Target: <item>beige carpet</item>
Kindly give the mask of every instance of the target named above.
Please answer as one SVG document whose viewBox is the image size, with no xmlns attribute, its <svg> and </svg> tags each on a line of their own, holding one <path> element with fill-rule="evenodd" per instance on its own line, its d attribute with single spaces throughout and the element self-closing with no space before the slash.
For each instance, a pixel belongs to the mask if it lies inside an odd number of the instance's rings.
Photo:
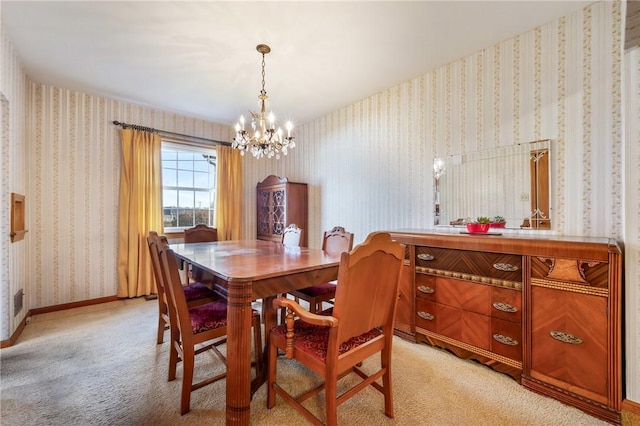
<svg viewBox="0 0 640 426">
<path fill-rule="evenodd" d="M 224 424 L 224 381 L 192 393 L 191 412 L 184 416 L 179 415 L 180 368 L 177 381 L 167 383 L 168 344 L 155 345 L 157 302 L 134 299 L 33 317 L 16 344 L 0 351 L 1 425 L 220 425 Z M 339 423 L 345 425 L 602 425 L 607 424 L 576 409 L 526 390 L 510 378 L 473 362 L 461 360 L 446 352 L 421 344 L 413 344 L 395 338 L 393 364 L 395 419 L 384 417 L 382 396 L 370 387 L 338 408 Z M 266 390 L 264 385 L 255 395 L 252 402 L 251 423 L 255 425 L 305 425 L 305 420 L 280 399 L 272 411 L 265 408 Z M 291 389 L 307 386 L 314 380 L 312 375 L 292 362 L 282 359 L 279 363 L 279 375 Z M 201 372 L 219 365 L 219 361 L 208 354 L 201 357 L 196 369 Z M 308 404 L 312 411 L 322 413 L 323 399 L 319 397 Z"/>
</svg>

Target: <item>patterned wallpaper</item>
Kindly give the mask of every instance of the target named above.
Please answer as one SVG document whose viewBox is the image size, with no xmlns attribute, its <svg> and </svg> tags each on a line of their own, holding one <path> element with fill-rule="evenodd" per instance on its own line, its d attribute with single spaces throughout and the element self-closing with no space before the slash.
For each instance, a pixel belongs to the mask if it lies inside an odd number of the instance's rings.
<svg viewBox="0 0 640 426">
<path fill-rule="evenodd" d="M 625 228 L 625 291 L 626 355 L 627 398 L 640 403 L 640 269 L 640 47 L 637 46 L 625 53 L 625 100 L 627 104 L 625 122 L 625 136 L 627 141 L 625 145 Z"/>
<path fill-rule="evenodd" d="M 600 2 L 577 13 L 545 25 L 360 101 L 303 126 L 297 130 L 297 146 L 284 161 L 248 161 L 245 198 L 246 206 L 255 206 L 253 186 L 268 174 L 276 174 L 311 184 L 310 245 L 320 246 L 322 231 L 340 223 L 355 233 L 360 242 L 374 229 L 429 227 L 433 222 L 433 186 L 431 167 L 434 158 L 545 139 L 554 140 L 554 156 L 552 213 L 555 233 L 566 235 L 608 236 L 623 239 L 622 133 L 622 5 L 618 2 Z M 252 235 L 256 219 L 249 215 L 244 234 Z"/>
<path fill-rule="evenodd" d="M 32 234 L 31 255 L 35 267 L 30 269 L 32 288 L 28 295 L 31 308 L 110 296 L 117 294 L 117 239 L 120 166 L 120 150 L 119 127 L 112 124 L 113 120 L 179 133 L 222 140 L 228 140 L 229 130 L 227 126 L 122 102 L 31 82 L 28 95 L 29 107 L 28 116 L 32 118 L 28 133 L 32 173 L 29 192 L 33 201 L 29 209 L 30 223 L 39 232 Z"/>
<path fill-rule="evenodd" d="M 358 244 L 373 230 L 401 228 L 429 228 L 433 222 L 432 160 L 437 157 L 549 138 L 556 144 L 553 177 L 554 233 L 569 235 L 608 236 L 626 240 L 628 305 L 637 308 L 626 312 L 628 323 L 638 323 L 640 316 L 638 227 L 640 223 L 638 127 L 628 126 L 626 135 L 632 156 L 624 156 L 623 121 L 639 120 L 638 105 L 623 118 L 622 96 L 637 96 L 640 71 L 637 52 L 622 65 L 622 2 L 599 2 L 581 11 L 518 36 L 335 111 L 297 129 L 297 146 L 282 160 L 245 160 L 244 237 L 255 238 L 255 184 L 272 174 L 309 184 L 309 246 L 320 247 L 322 231 L 338 224 L 355 233 Z M 20 176 L 10 186 L 26 191 L 30 231 L 27 235 L 28 252 L 16 257 L 11 247 L 9 273 L 5 272 L 6 242 L 2 242 L 2 301 L 19 286 L 26 285 L 27 309 L 116 295 L 116 242 L 119 166 L 119 138 L 115 120 L 221 140 L 230 140 L 230 128 L 207 121 L 50 86 L 28 82 L 3 33 L 2 38 L 2 92 L 10 103 L 12 129 L 8 149 L 17 161 L 11 163 L 9 176 Z M 640 377 L 638 359 L 640 335 L 627 337 L 627 377 Z M 21 318 L 7 320 L 6 302 L 0 302 L 3 340 L 13 333 Z M 640 402 L 637 380 L 628 380 L 627 397 Z M 633 82 L 623 94 L 623 67 Z M 17 130 L 27 119 L 29 123 L 24 138 Z M 628 173 L 623 181 L 623 159 Z"/>
<path fill-rule="evenodd" d="M 26 144 L 24 128 L 26 121 L 24 112 L 26 97 L 27 76 L 10 42 L 6 37 L 4 30 L 0 27 L 0 110 L 1 114 L 0 133 L 0 207 L 0 287 L 0 340 L 7 340 L 27 314 L 29 308 L 25 301 L 25 307 L 15 315 L 13 309 L 13 297 L 19 289 L 23 289 L 27 286 L 26 263 L 28 251 L 28 232 L 26 240 L 12 243 L 9 237 L 10 232 L 11 202 L 11 193 L 27 194 Z M 28 196 L 26 200 L 27 206 L 31 201 Z"/>
</svg>

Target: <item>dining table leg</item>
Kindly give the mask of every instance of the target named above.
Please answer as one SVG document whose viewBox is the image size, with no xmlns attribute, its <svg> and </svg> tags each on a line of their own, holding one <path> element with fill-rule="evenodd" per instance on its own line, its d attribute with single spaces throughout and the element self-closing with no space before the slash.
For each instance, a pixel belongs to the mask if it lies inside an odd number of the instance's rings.
<svg viewBox="0 0 640 426">
<path fill-rule="evenodd" d="M 236 282 L 230 281 L 227 286 L 228 290 L 227 301 L 228 305 L 227 314 L 227 365 L 226 388 L 226 425 L 250 425 L 251 375 L 251 352 L 252 282 Z"/>
</svg>

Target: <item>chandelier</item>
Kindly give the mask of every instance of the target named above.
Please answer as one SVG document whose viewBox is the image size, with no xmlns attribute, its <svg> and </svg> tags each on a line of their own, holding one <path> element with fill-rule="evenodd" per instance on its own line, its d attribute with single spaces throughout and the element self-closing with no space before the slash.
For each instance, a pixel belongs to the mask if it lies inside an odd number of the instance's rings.
<svg viewBox="0 0 640 426">
<path fill-rule="evenodd" d="M 295 139 L 291 134 L 293 127 L 290 121 L 286 123 L 286 136 L 279 126 L 276 130 L 274 114 L 271 111 L 267 116 L 266 109 L 269 104 L 268 97 L 265 88 L 265 55 L 271 51 L 270 46 L 263 44 L 259 44 L 255 49 L 262 54 L 262 89 L 258 97 L 258 105 L 260 109 L 259 113 L 249 111 L 252 117 L 251 124 L 251 130 L 245 130 L 245 120 L 243 115 L 241 115 L 239 121 L 235 126 L 236 135 L 233 140 L 232 144 L 232 148 L 239 149 L 242 156 L 249 150 L 256 159 L 264 157 L 270 158 L 274 156 L 279 160 L 280 154 L 287 155 L 287 149 L 295 147 Z"/>
</svg>

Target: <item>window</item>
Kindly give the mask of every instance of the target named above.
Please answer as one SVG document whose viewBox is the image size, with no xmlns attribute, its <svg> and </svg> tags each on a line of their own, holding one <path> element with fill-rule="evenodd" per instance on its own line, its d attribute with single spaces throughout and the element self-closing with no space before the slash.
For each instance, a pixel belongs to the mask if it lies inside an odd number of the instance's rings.
<svg viewBox="0 0 640 426">
<path fill-rule="evenodd" d="M 200 223 L 215 227 L 216 177 L 216 153 L 214 149 L 180 145 L 163 141 L 161 153 L 162 166 L 163 206 L 164 227 L 167 232 L 182 230 Z"/>
</svg>

